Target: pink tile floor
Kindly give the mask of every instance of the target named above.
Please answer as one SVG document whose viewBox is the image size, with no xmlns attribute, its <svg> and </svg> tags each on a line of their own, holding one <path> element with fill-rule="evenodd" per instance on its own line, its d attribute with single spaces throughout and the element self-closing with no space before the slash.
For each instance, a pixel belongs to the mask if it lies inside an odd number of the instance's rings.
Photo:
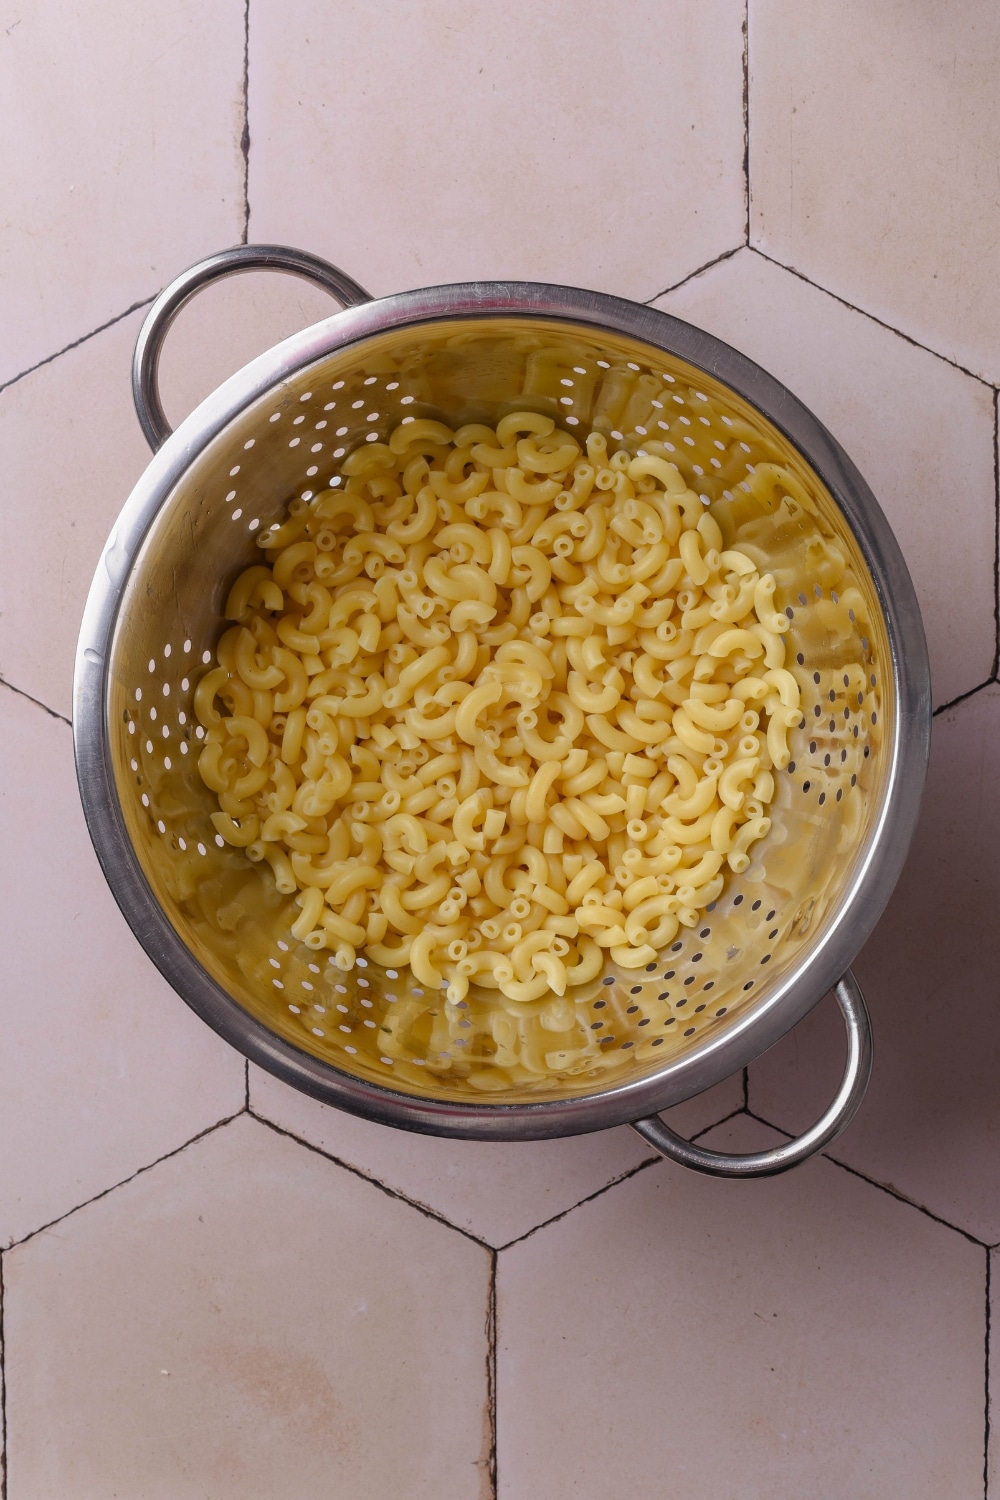
<svg viewBox="0 0 1000 1500">
<path fill-rule="evenodd" d="M 0 1051 L 0 1243 L 6 1500 L 464 1499 L 634 1500 L 1000 1500 L 1000 1445 L 991 1442 L 990 1389 L 1000 1389 L 990 1267 L 1000 1240 L 1000 719 L 996 591 L 997 457 L 1000 11 L 983 0 L 936 7 L 813 0 L 625 0 L 619 7 L 349 0 L 4 3 L 0 8 L 0 280 L 5 332 L 0 353 L 0 716 L 5 1023 Z M 646 300 L 721 336 L 786 381 L 848 449 L 882 502 L 912 571 L 929 637 L 936 713 L 925 806 L 903 878 L 856 967 L 872 1009 L 878 1057 L 869 1096 L 854 1124 L 819 1160 L 769 1182 L 708 1181 L 661 1161 L 628 1129 L 526 1146 L 453 1143 L 392 1132 L 320 1106 L 244 1063 L 187 1010 L 141 953 L 108 893 L 87 837 L 74 782 L 69 721 L 73 652 L 88 581 L 115 516 L 148 459 L 128 394 L 130 352 L 145 307 L 172 275 L 203 254 L 243 240 L 297 243 L 337 262 L 376 293 L 478 276 L 550 280 Z M 832 1002 L 738 1077 L 675 1111 L 676 1128 L 742 1151 L 807 1126 L 833 1091 L 844 1048 Z M 175 420 L 252 355 L 328 312 L 326 299 L 298 283 L 257 275 L 209 292 L 177 322 L 163 363 L 166 407 Z"/>
</svg>

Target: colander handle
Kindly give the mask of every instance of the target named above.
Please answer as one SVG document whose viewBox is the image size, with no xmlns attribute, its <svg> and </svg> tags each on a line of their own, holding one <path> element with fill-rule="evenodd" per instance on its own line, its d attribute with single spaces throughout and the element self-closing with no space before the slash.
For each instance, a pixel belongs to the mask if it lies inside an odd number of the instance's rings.
<svg viewBox="0 0 1000 1500">
<path fill-rule="evenodd" d="M 861 989 L 849 968 L 837 984 L 834 991 L 846 1024 L 848 1039 L 848 1056 L 843 1080 L 834 1101 L 816 1124 L 804 1134 L 770 1150 L 746 1155 L 731 1155 L 707 1150 L 677 1135 L 656 1115 L 633 1122 L 632 1127 L 664 1156 L 697 1171 L 716 1176 L 741 1178 L 779 1174 L 805 1160 L 838 1136 L 850 1122 L 862 1101 L 870 1078 L 872 1063 L 872 1038 L 870 1020 Z"/>
<path fill-rule="evenodd" d="M 308 252 L 288 247 L 272 245 L 240 245 L 206 258 L 181 273 L 159 296 L 153 304 L 139 332 L 133 357 L 132 374 L 133 397 L 138 419 L 147 440 L 155 453 L 172 433 L 161 403 L 158 385 L 158 363 L 165 335 L 182 307 L 208 284 L 230 274 L 260 270 L 275 270 L 298 276 L 325 289 L 346 308 L 371 300 L 371 294 L 339 268 Z"/>
</svg>

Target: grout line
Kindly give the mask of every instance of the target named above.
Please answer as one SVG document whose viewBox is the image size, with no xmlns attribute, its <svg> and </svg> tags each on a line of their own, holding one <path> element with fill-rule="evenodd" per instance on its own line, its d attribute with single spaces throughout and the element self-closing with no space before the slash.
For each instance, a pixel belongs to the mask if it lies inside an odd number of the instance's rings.
<svg viewBox="0 0 1000 1500">
<path fill-rule="evenodd" d="M 988 679 L 950 701 L 933 710 L 933 718 L 941 714 L 974 696 L 987 687 L 993 685 L 996 679 L 995 672 Z"/>
<path fill-rule="evenodd" d="M 486 1326 L 487 1346 L 486 1369 L 487 1391 L 487 1428 L 489 1436 L 489 1446 L 487 1458 L 487 1472 L 492 1500 L 497 1500 L 498 1489 L 497 1430 L 497 1272 L 498 1256 L 496 1250 L 491 1250 L 490 1274 Z"/>
<path fill-rule="evenodd" d="M 5 1250 L 11 1250 L 21 1246 L 104 1198 L 179 1154 L 216 1131 L 224 1127 L 245 1113 L 242 1107 L 230 1115 L 222 1118 L 155 1160 L 144 1165 L 124 1179 L 101 1191 L 57 1217 L 33 1230 L 19 1239 L 10 1241 Z"/>
<path fill-rule="evenodd" d="M 936 1214 L 927 1207 L 908 1197 L 898 1190 L 870 1176 L 841 1160 L 825 1152 L 821 1152 L 822 1157 L 833 1165 L 858 1178 L 944 1227 L 966 1239 L 970 1243 L 985 1249 L 989 1248 L 985 1243 L 970 1232 Z M 776 1131 L 788 1139 L 793 1139 L 790 1133 L 749 1109 L 745 1112 L 752 1119 Z"/>
<path fill-rule="evenodd" d="M 743 113 L 744 135 L 744 156 L 743 165 L 745 205 L 746 209 L 745 224 L 746 245 L 750 245 L 751 213 L 749 135 L 749 0 L 745 0 L 742 30 L 743 36 Z"/>
<path fill-rule="evenodd" d="M 749 1066 L 745 1066 L 743 1070 L 742 1082 L 743 1088 L 743 1109 L 749 1112 Z"/>
<path fill-rule="evenodd" d="M 497 1252 L 506 1250 L 566 1217 L 580 1207 L 593 1201 L 620 1184 L 635 1176 L 641 1171 L 665 1160 L 661 1153 L 657 1152 L 652 1156 L 645 1159 L 637 1165 L 611 1180 L 573 1205 L 536 1225 L 521 1235 L 499 1247 Z M 696 1142 L 709 1132 L 747 1111 L 741 1106 L 705 1126 L 690 1137 L 691 1142 Z"/>
<path fill-rule="evenodd" d="M 970 1243 L 985 1249 L 984 1243 L 973 1234 L 939 1215 L 890 1186 L 871 1177 L 842 1161 L 823 1152 L 825 1159 L 846 1172 L 866 1182 L 935 1222 L 966 1239 Z"/>
<path fill-rule="evenodd" d="M 619 1184 L 627 1181 L 639 1173 L 663 1160 L 658 1153 L 641 1162 L 566 1209 L 533 1227 L 521 1235 L 498 1247 L 498 1253 L 508 1250 L 542 1230 L 563 1219 L 580 1207 L 597 1199 Z"/>
<path fill-rule="evenodd" d="M 241 243 L 245 245 L 248 241 L 250 209 L 249 202 L 249 159 L 250 145 L 249 122 L 249 0 L 244 0 L 244 43 L 242 93 L 243 119 L 240 143 L 240 148 L 243 160 L 243 219 L 241 235 Z"/>
<path fill-rule="evenodd" d="M 1000 672 L 1000 391 L 994 391 L 994 480 L 996 521 L 994 555 L 994 617 L 996 640 L 992 676 L 997 677 Z"/>
<path fill-rule="evenodd" d="M 59 350 L 27 368 L 0 385 L 0 393 L 9 388 L 36 371 L 44 367 L 113 326 L 141 308 L 149 305 L 155 299 L 155 295 L 140 300 L 89 332 L 74 340 Z"/>
<path fill-rule="evenodd" d="M 249 1068 L 249 1060 L 245 1060 L 244 1067 L 244 1109 L 249 1112 L 250 1108 L 250 1091 Z"/>
<path fill-rule="evenodd" d="M 4 679 L 0 676 L 0 686 L 27 700 L 51 716 L 71 727 L 71 720 L 51 708 L 40 700 Z"/>
<path fill-rule="evenodd" d="M 747 1112 L 746 1105 L 741 1105 L 717 1120 L 704 1127 L 689 1138 L 692 1143 L 697 1142 L 711 1131 Z"/>
<path fill-rule="evenodd" d="M 393 1188 L 351 1163 L 338 1157 L 267 1118 L 258 1114 L 252 1108 L 247 1110 L 250 1117 L 275 1133 L 287 1137 L 308 1150 L 375 1187 L 389 1197 L 406 1204 L 427 1218 L 461 1235 L 491 1254 L 495 1251 L 487 1242 L 461 1226 L 454 1223 L 427 1205 Z"/>
<path fill-rule="evenodd" d="M 260 1114 L 247 1104 L 245 1111 L 249 1116 L 276 1133 L 292 1139 L 305 1148 L 378 1188 L 388 1196 L 408 1204 L 425 1216 L 462 1235 L 488 1251 L 494 1256 L 563 1218 L 580 1206 L 590 1202 L 645 1168 L 665 1159 L 658 1153 L 654 1154 L 557 1214 L 533 1227 L 524 1233 L 498 1247 L 491 1246 L 477 1235 L 450 1220 L 423 1202 L 389 1186 L 378 1178 Z M 690 1138 L 694 1142 L 722 1124 L 746 1112 L 741 1106 L 705 1126 Z"/>
<path fill-rule="evenodd" d="M 650 305 L 660 298 L 678 289 L 701 275 L 718 264 L 727 260 L 748 247 L 741 243 L 726 251 L 700 266 L 663 290 L 658 292 L 652 297 L 646 300 L 645 305 Z"/>
<path fill-rule="evenodd" d="M 3 1256 L 0 1252 L 0 1500 L 6 1500 L 7 1494 L 8 1460 L 7 1437 L 6 1385 L 6 1354 L 4 1312 Z"/>
<path fill-rule="evenodd" d="M 985 1299 L 985 1399 L 984 1424 L 984 1498 L 989 1500 L 989 1482 L 991 1423 L 991 1374 L 990 1365 L 991 1343 L 991 1253 L 987 1248 L 986 1255 Z"/>
<path fill-rule="evenodd" d="M 874 314 L 850 302 L 844 297 L 810 278 L 795 267 L 782 262 L 751 243 L 748 248 L 756 255 L 773 265 L 784 270 L 848 308 L 898 336 L 914 347 L 933 356 L 990 389 L 995 389 L 990 380 L 925 344 Z"/>
</svg>

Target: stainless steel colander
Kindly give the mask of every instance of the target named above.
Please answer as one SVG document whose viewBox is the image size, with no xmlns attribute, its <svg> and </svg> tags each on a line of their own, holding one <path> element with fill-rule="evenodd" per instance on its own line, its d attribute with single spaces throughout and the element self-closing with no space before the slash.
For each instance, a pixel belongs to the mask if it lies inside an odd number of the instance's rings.
<svg viewBox="0 0 1000 1500">
<path fill-rule="evenodd" d="M 78 775 L 90 832 L 111 888 L 141 944 L 182 997 L 243 1054 L 310 1095 L 391 1126 L 471 1138 L 533 1139 L 630 1123 L 667 1156 L 720 1176 L 780 1171 L 817 1150 L 846 1126 L 862 1098 L 871 1067 L 870 1024 L 848 965 L 873 928 L 898 876 L 917 816 L 929 744 L 930 694 L 925 644 L 913 588 L 889 526 L 858 472 L 824 427 L 777 381 L 721 341 L 658 311 L 599 294 L 538 284 L 482 283 L 432 288 L 376 300 L 336 268 L 296 250 L 253 245 L 229 250 L 186 271 L 154 304 L 137 341 L 133 383 L 139 419 L 156 455 L 125 505 L 101 558 L 86 607 L 76 665 L 74 724 Z M 241 851 L 221 846 L 208 815 L 218 807 L 196 772 L 199 733 L 191 696 L 224 627 L 223 606 L 231 580 L 259 555 L 254 536 L 280 518 L 288 502 L 326 489 L 353 448 L 388 435 L 406 414 L 493 425 L 507 412 L 528 407 L 633 453 L 654 437 L 671 445 L 679 468 L 717 519 L 729 545 L 755 547 L 779 582 L 775 601 L 788 615 L 787 656 L 802 690 L 802 720 L 789 734 L 792 762 L 778 777 L 770 833 L 701 919 L 642 971 L 607 969 L 567 1004 L 510 1002 L 473 990 L 461 1009 L 399 972 L 360 960 L 347 975 L 290 934 L 298 910 Z M 680 1140 L 655 1113 L 709 1087 L 750 1061 L 805 1015 L 835 985 L 848 1030 L 848 1067 L 835 1102 L 805 1137 L 752 1157 L 725 1157 Z M 188 298 L 222 274 L 267 267 L 319 282 L 345 309 L 277 346 L 228 380 L 171 435 L 157 395 L 156 366 L 165 331 Z"/>
</svg>

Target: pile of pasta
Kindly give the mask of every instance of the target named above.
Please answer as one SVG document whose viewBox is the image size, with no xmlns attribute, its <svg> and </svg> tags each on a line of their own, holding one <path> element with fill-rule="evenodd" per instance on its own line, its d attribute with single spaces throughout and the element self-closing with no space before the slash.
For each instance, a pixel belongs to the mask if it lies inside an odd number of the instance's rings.
<svg viewBox="0 0 1000 1500">
<path fill-rule="evenodd" d="M 491 427 L 406 418 L 384 442 L 367 443 L 347 457 L 332 489 L 289 504 L 287 518 L 257 539 L 267 560 L 242 572 L 227 598 L 228 628 L 193 698 L 203 737 L 198 770 L 220 804 L 212 819 L 220 837 L 270 866 L 278 890 L 296 903 L 292 936 L 350 970 L 360 952 L 460 1001 L 474 984 L 527 1003 L 596 979 L 607 959 L 626 969 L 641 969 L 719 897 L 727 872 L 747 869 L 753 844 L 767 835 L 775 774 L 788 763 L 787 730 L 801 719 L 799 685 L 785 666 L 786 617 L 774 604 L 775 580 L 744 551 L 725 549 L 719 525 L 658 444 L 609 454 L 606 436 L 594 430 L 581 442 L 546 416 L 523 410 Z"/>
</svg>

